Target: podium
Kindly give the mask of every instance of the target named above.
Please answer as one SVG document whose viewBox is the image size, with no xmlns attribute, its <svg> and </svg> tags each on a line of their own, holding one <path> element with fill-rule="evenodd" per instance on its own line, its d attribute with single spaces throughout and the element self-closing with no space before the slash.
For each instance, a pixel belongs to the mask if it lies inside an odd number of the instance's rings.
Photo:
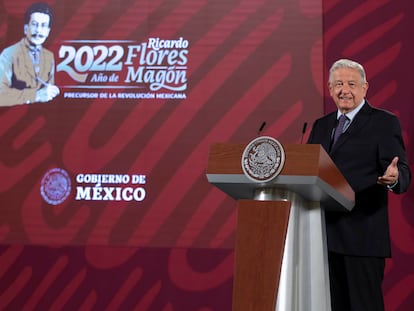
<svg viewBox="0 0 414 311">
<path fill-rule="evenodd" d="M 351 211 L 354 205 L 354 192 L 328 155 L 320 145 L 305 144 L 295 145 L 283 145 L 285 156 L 285 163 L 279 174 L 273 180 L 263 183 L 253 181 L 244 174 L 241 163 L 241 159 L 246 145 L 233 143 L 215 143 L 210 148 L 207 170 L 207 178 L 209 182 L 223 191 L 237 201 L 238 214 L 236 234 L 232 311 L 301 311 L 305 310 L 316 311 L 331 311 L 330 300 L 329 276 L 324 211 L 327 209 L 342 212 Z"/>
</svg>

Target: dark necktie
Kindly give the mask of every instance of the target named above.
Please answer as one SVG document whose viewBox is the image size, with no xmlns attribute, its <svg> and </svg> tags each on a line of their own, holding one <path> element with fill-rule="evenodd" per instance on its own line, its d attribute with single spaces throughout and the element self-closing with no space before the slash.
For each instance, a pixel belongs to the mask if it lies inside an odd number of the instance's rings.
<svg viewBox="0 0 414 311">
<path fill-rule="evenodd" d="M 337 141 L 339 137 L 344 131 L 344 127 L 346 122 L 348 118 L 344 115 L 341 115 L 339 119 L 339 121 L 334 133 L 333 141 L 332 146 L 334 146 Z"/>
</svg>

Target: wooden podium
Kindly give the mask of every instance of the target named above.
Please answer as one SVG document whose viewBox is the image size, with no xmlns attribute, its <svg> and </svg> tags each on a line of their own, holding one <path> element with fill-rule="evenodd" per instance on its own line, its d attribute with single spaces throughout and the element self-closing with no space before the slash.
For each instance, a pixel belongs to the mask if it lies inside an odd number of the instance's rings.
<svg viewBox="0 0 414 311">
<path fill-rule="evenodd" d="M 277 177 L 266 183 L 260 183 L 253 181 L 244 174 L 241 163 L 242 155 L 246 145 L 230 143 L 219 143 L 211 145 L 207 171 L 207 180 L 237 201 L 238 211 L 235 252 L 235 262 L 232 311 L 294 311 L 298 310 L 325 311 L 331 310 L 324 212 L 327 208 L 346 213 L 354 207 L 354 192 L 328 155 L 320 145 L 303 144 L 297 145 L 283 145 L 285 156 L 285 164 Z"/>
</svg>

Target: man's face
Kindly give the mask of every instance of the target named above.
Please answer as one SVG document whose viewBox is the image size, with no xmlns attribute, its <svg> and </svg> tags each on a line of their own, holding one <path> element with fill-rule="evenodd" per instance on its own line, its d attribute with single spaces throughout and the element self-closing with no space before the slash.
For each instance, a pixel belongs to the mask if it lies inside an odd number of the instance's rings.
<svg viewBox="0 0 414 311">
<path fill-rule="evenodd" d="M 34 45 L 39 46 L 43 44 L 47 38 L 50 32 L 50 16 L 44 13 L 34 12 L 31 16 L 29 23 L 24 26 L 24 32 L 26 36 L 30 43 Z"/>
<path fill-rule="evenodd" d="M 362 102 L 365 97 L 368 87 L 368 83 L 364 82 L 363 81 L 358 71 L 354 69 L 350 68 L 338 68 L 332 73 L 330 82 L 328 83 L 330 94 L 338 108 L 342 113 L 346 113 L 353 110 Z"/>
</svg>

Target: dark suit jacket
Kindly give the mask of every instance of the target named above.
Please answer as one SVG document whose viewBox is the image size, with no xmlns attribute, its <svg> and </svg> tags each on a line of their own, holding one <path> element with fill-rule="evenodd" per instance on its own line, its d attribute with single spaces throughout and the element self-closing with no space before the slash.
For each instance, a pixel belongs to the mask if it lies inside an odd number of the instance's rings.
<svg viewBox="0 0 414 311">
<path fill-rule="evenodd" d="M 406 192 L 411 180 L 411 174 L 407 160 L 399 121 L 396 116 L 387 111 L 374 108 L 366 100 L 364 105 L 357 114 L 346 132 L 342 134 L 335 146 L 330 150 L 331 139 L 333 130 L 336 124 L 336 111 L 325 116 L 315 121 L 308 142 L 312 144 L 321 144 L 330 155 L 332 159 L 349 183 L 355 192 L 355 208 L 350 212 L 332 212 L 326 211 L 326 218 L 328 249 L 335 252 L 355 256 L 366 256 L 387 257 L 391 256 L 388 217 L 388 191 L 386 187 L 377 184 L 377 178 L 383 174 L 394 157 L 398 155 L 399 180 L 397 186 L 392 190 L 396 193 Z"/>
</svg>

